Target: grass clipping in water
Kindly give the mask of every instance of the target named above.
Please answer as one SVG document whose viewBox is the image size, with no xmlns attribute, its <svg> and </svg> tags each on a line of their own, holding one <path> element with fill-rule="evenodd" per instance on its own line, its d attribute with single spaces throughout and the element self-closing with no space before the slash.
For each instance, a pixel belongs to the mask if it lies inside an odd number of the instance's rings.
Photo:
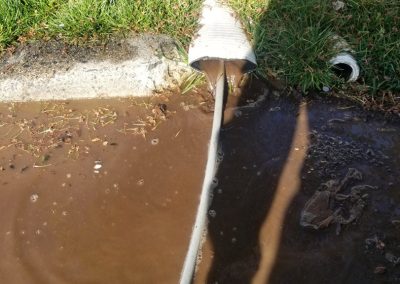
<svg viewBox="0 0 400 284">
<path fill-rule="evenodd" d="M 87 142 L 100 143 L 106 147 L 110 142 L 101 134 L 107 127 L 111 133 L 117 132 L 126 135 L 137 135 L 146 138 L 147 133 L 153 131 L 163 122 L 175 113 L 167 110 L 165 105 L 154 103 L 158 98 L 154 96 L 154 101 L 142 102 L 134 98 L 120 101 L 126 105 L 124 109 L 125 114 L 132 112 L 131 117 L 127 119 L 118 114 L 117 108 L 110 106 L 105 103 L 101 105 L 82 110 L 77 110 L 70 106 L 69 102 L 51 102 L 33 103 L 30 107 L 35 108 L 39 107 L 33 118 L 24 115 L 27 106 L 22 103 L 12 103 L 0 106 L 0 152 L 11 147 L 27 153 L 36 158 L 44 157 L 40 162 L 46 162 L 46 155 L 52 150 L 58 148 L 66 148 L 68 157 L 75 159 L 79 157 L 80 153 L 87 151 Z"/>
</svg>

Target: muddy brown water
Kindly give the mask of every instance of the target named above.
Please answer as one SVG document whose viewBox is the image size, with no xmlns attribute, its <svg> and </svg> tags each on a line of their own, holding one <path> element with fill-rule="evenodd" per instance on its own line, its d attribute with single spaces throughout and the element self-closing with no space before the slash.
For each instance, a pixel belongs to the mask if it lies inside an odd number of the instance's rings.
<svg viewBox="0 0 400 284">
<path fill-rule="evenodd" d="M 161 96 L 150 100 L 103 100 L 80 102 L 0 105 L 0 209 L 0 283 L 177 283 L 188 245 L 201 187 L 210 132 L 212 100 L 199 93 L 188 96 Z M 228 98 L 221 138 L 220 160 L 217 174 L 218 186 L 214 189 L 207 236 L 193 283 L 391 283 L 400 281 L 400 176 L 400 129 L 398 121 L 387 121 L 380 115 L 363 111 L 344 101 L 323 99 L 303 100 L 283 97 L 266 85 L 250 80 L 245 90 Z M 339 235 L 335 224 L 319 230 L 300 227 L 300 214 L 306 203 L 325 181 L 343 178 L 349 168 L 356 168 L 364 175 L 360 183 L 378 187 L 367 192 L 367 205 L 355 222 L 342 226 Z"/>
<path fill-rule="evenodd" d="M 309 101 L 278 97 L 276 92 L 264 85 L 252 82 L 241 97 L 228 100 L 225 121 L 220 138 L 223 157 L 217 172 L 218 185 L 212 195 L 213 199 L 209 214 L 209 223 L 207 237 L 193 283 L 392 283 L 400 281 L 400 131 L 399 121 L 389 121 L 379 114 L 363 111 L 348 102 L 324 98 L 315 98 Z M 353 223 L 342 225 L 339 233 L 336 224 L 317 230 L 301 227 L 300 222 L 301 210 L 317 190 L 321 190 L 321 185 L 330 180 L 343 178 L 349 168 L 358 169 L 363 175 L 362 181 L 350 185 L 366 184 L 376 187 L 365 192 L 366 207 Z M 352 213 L 342 204 L 345 217 Z M 350 187 L 346 187 L 343 193 L 349 194 Z"/>
<path fill-rule="evenodd" d="M 204 104 L 200 95 L 182 97 L 176 95 L 150 99 L 96 100 L 46 103 L 0 104 L 1 121 L 0 136 L 0 225 L 0 283 L 177 283 L 188 245 L 202 183 L 212 115 L 200 110 L 199 105 Z"/>
</svg>

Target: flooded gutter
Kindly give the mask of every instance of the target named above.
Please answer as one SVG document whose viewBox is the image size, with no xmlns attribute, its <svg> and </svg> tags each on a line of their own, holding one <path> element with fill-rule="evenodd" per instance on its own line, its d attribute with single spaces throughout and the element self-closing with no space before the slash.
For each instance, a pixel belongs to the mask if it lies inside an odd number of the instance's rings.
<svg viewBox="0 0 400 284">
<path fill-rule="evenodd" d="M 217 183 L 215 176 L 217 169 L 218 138 L 222 121 L 223 111 L 223 104 L 225 93 L 224 87 L 226 82 L 226 77 L 235 76 L 237 72 L 242 73 L 248 72 L 256 67 L 256 61 L 254 53 L 250 44 L 247 39 L 240 23 L 235 16 L 232 10 L 213 0 L 205 0 L 199 23 L 200 28 L 189 49 L 189 64 L 197 70 L 206 73 L 208 80 L 214 91 L 215 102 L 213 123 L 203 184 L 198 208 L 191 238 L 181 275 L 180 284 L 186 284 L 191 283 L 196 267 L 198 255 L 206 230 L 208 212 L 211 201 L 211 194 Z"/>
</svg>

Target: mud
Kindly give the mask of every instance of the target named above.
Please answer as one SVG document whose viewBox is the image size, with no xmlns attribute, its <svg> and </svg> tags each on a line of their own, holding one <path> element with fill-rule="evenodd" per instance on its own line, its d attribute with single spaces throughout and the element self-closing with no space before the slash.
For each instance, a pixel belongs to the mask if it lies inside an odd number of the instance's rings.
<svg viewBox="0 0 400 284">
<path fill-rule="evenodd" d="M 197 94 L 183 96 L 173 95 L 160 95 L 153 98 L 6 104 L 0 104 L 0 209 L 0 283 L 177 283 L 191 233 L 202 182 L 212 117 L 200 109 L 207 101 Z"/>
<path fill-rule="evenodd" d="M 224 126 L 221 133 L 221 154 L 223 158 L 220 162 L 217 175 L 218 185 L 215 189 L 210 210 L 207 240 L 203 248 L 194 283 L 391 283 L 400 281 L 400 220 L 400 146 L 400 121 L 391 121 L 376 113 L 364 111 L 345 101 L 324 98 L 298 99 L 279 96 L 277 91 L 258 82 L 250 82 L 241 96 L 232 96 L 228 99 Z M 302 211 L 313 196 L 328 180 L 341 180 L 350 169 L 358 169 L 363 180 L 352 181 L 342 192 L 346 195 L 359 184 L 368 185 L 362 197 L 363 209 L 352 219 L 351 206 L 335 203 L 334 208 L 341 208 L 342 219 L 351 221 L 343 225 L 338 236 L 336 226 L 305 228 L 300 225 Z"/>
</svg>

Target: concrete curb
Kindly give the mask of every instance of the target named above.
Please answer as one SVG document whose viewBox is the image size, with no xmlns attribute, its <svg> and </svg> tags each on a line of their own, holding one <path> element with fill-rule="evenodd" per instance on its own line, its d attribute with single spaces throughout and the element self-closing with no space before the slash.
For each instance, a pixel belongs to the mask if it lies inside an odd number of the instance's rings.
<svg viewBox="0 0 400 284">
<path fill-rule="evenodd" d="M 24 101 L 57 100 L 93 98 L 101 98 L 135 96 L 148 96 L 166 89 L 173 89 L 179 86 L 184 78 L 193 72 L 185 63 L 173 40 L 165 36 L 141 35 L 112 41 L 106 45 L 89 48 L 65 45 L 58 42 L 36 43 L 22 47 L 13 54 L 5 56 L 0 62 L 0 102 Z"/>
</svg>

